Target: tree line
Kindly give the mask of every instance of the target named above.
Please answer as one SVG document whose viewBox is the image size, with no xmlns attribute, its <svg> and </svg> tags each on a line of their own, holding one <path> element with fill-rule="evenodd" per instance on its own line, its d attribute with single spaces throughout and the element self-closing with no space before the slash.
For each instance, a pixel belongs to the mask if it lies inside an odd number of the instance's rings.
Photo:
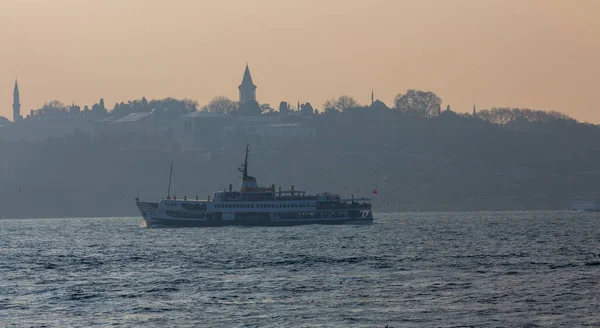
<svg viewBox="0 0 600 328">
<path fill-rule="evenodd" d="M 224 96 L 217 96 L 201 107 L 196 100 L 168 98 L 148 100 L 144 97 L 139 99 L 115 103 L 112 109 L 108 110 L 102 98 L 90 107 L 84 106 L 83 110 L 75 104 L 67 105 L 57 100 L 49 101 L 32 113 L 34 117 L 54 116 L 58 117 L 68 115 L 83 114 L 95 118 L 102 118 L 108 116 L 122 117 L 132 113 L 153 111 L 160 118 L 173 117 L 196 111 L 201 111 L 231 115 L 256 115 L 305 110 L 315 115 L 332 115 L 370 108 L 359 103 L 354 97 L 347 95 L 342 95 L 326 101 L 322 104 L 321 109 L 313 108 L 310 103 L 300 104 L 296 108 L 286 102 L 281 102 L 277 110 L 267 103 L 260 104 L 256 102 L 242 104 Z M 576 120 L 561 112 L 505 107 L 482 109 L 474 114 L 457 114 L 467 117 L 473 117 L 494 124 L 506 127 L 521 128 L 526 125 L 537 124 L 575 124 Z M 441 108 L 442 100 L 435 92 L 410 89 L 403 93 L 397 94 L 391 107 L 386 109 L 406 117 L 421 118 L 434 118 L 449 110 L 449 105 L 444 112 Z"/>
</svg>

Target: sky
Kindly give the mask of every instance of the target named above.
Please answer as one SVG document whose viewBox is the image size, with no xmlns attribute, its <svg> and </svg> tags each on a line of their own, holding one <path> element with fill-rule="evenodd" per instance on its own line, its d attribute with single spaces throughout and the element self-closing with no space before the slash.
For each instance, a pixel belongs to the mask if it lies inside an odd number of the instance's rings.
<svg viewBox="0 0 600 328">
<path fill-rule="evenodd" d="M 23 115 L 51 100 L 90 106 L 103 97 L 110 110 L 116 102 L 142 98 L 153 99 L 168 97 L 195 99 L 201 106 L 219 94 L 236 100 L 246 62 L 257 87 L 257 100 L 276 108 L 281 100 L 292 103 L 309 102 L 319 109 L 326 100 L 345 94 L 355 97 L 361 104 L 369 104 L 372 89 L 376 97 L 391 106 L 396 95 L 410 89 L 432 91 L 441 97 L 444 109 L 448 103 L 456 112 L 471 112 L 474 102 L 479 109 L 495 107 L 513 107 L 560 111 L 582 121 L 600 123 L 600 100 L 597 96 L 600 82 L 600 0 L 394 0 L 214 0 L 0 0 L 0 115 L 12 119 L 12 95 L 15 77 L 19 82 Z"/>
</svg>

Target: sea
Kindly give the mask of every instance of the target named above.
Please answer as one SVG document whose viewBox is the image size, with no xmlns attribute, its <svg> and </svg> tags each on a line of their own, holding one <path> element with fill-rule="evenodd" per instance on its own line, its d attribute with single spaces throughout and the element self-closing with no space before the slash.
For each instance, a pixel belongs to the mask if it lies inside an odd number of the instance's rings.
<svg viewBox="0 0 600 328">
<path fill-rule="evenodd" d="M 600 213 L 552 212 L 475 212 L 470 213 L 377 213 L 372 225 L 267 227 L 173 228 L 154 229 L 142 227 L 140 217 L 110 218 L 0 219 L 0 327 L 436 327 L 600 327 Z"/>
</svg>

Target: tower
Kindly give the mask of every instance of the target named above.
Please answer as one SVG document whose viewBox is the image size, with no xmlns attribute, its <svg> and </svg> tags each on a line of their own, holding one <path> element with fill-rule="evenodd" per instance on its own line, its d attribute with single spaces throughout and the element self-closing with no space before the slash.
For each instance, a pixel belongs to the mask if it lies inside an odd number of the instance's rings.
<svg viewBox="0 0 600 328">
<path fill-rule="evenodd" d="M 15 84 L 13 94 L 13 122 L 15 122 L 21 118 L 20 113 L 20 106 L 21 108 L 20 99 L 18 86 L 18 82 L 15 78 Z"/>
<path fill-rule="evenodd" d="M 373 105 L 374 101 L 374 92 L 372 88 L 371 99 L 371 105 Z"/>
<path fill-rule="evenodd" d="M 472 117 L 476 118 L 477 116 L 476 107 L 474 102 L 473 109 Z"/>
<path fill-rule="evenodd" d="M 256 87 L 253 83 L 251 75 L 247 63 L 246 66 L 242 81 L 238 88 L 239 90 L 239 103 L 244 104 L 252 102 L 256 102 Z"/>
</svg>

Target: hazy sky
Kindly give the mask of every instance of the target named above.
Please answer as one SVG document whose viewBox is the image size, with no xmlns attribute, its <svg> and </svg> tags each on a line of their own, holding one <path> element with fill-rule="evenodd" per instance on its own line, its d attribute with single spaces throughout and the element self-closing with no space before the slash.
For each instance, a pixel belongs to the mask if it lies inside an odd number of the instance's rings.
<svg viewBox="0 0 600 328">
<path fill-rule="evenodd" d="M 372 88 L 376 97 L 390 105 L 396 94 L 410 88 L 434 91 L 456 111 L 471 111 L 474 102 L 481 108 L 507 106 L 561 111 L 581 120 L 600 123 L 600 16 L 600 0 L 523 1 L 445 0 L 426 1 L 376 0 L 326 0 L 304 1 L 266 0 L 240 1 L 164 0 L 0 0 L 0 115 L 12 119 L 12 94 L 15 76 L 19 79 L 23 115 L 51 100 L 90 106 L 102 97 L 111 110 L 114 103 L 140 98 L 186 97 L 198 100 L 201 106 L 218 94 L 236 99 L 245 63 L 249 63 L 260 103 L 270 103 L 274 108 L 282 99 L 292 103 L 309 101 L 318 109 L 326 99 L 345 94 L 351 95 L 364 104 L 369 103 Z"/>
</svg>

